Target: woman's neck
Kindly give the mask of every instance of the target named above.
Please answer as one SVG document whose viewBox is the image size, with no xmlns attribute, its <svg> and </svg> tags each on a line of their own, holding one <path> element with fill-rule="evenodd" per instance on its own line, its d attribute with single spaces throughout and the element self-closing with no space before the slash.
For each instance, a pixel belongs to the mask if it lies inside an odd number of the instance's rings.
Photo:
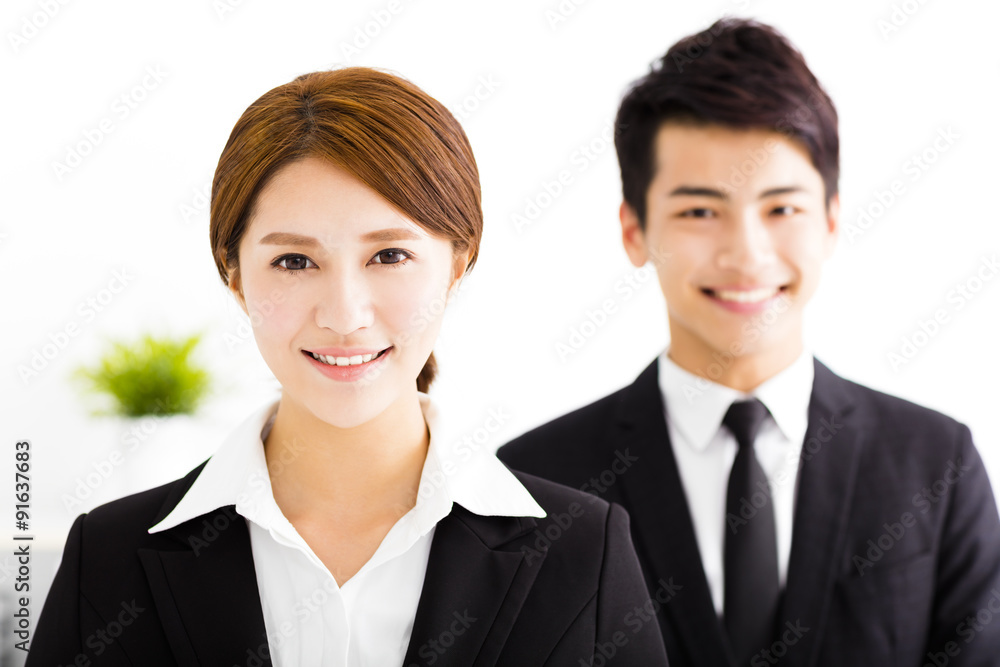
<svg viewBox="0 0 1000 667">
<path fill-rule="evenodd" d="M 363 521 L 366 516 L 402 515 L 415 504 L 421 474 L 429 444 L 429 436 L 416 390 L 398 399 L 374 419 L 353 428 L 339 428 L 322 421 L 302 405 L 283 396 L 264 448 L 275 501 L 289 521 L 308 516 L 350 516 Z"/>
</svg>

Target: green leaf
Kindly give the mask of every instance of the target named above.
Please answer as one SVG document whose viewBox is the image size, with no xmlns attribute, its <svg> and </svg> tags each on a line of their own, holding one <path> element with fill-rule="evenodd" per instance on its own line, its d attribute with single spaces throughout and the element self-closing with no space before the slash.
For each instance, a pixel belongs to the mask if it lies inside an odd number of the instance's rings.
<svg viewBox="0 0 1000 667">
<path fill-rule="evenodd" d="M 111 348 L 99 360 L 95 367 L 79 367 L 73 374 L 85 383 L 89 392 L 110 396 L 114 404 L 113 414 L 129 417 L 140 417 L 148 415 L 194 414 L 210 387 L 210 376 L 208 372 L 191 361 L 190 357 L 201 338 L 200 333 L 183 340 L 159 339 L 147 334 L 131 345 L 120 341 L 110 342 Z"/>
</svg>

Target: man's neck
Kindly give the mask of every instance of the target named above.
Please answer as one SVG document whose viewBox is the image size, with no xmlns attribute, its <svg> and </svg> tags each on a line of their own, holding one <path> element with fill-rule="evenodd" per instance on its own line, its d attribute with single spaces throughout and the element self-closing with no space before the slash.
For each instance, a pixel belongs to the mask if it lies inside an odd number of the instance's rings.
<svg viewBox="0 0 1000 667">
<path fill-rule="evenodd" d="M 696 345 L 686 344 L 682 341 L 672 340 L 667 356 L 679 367 L 688 372 L 716 383 L 744 393 L 749 393 L 793 364 L 803 351 L 803 343 L 799 339 L 795 343 L 738 356 Z"/>
</svg>

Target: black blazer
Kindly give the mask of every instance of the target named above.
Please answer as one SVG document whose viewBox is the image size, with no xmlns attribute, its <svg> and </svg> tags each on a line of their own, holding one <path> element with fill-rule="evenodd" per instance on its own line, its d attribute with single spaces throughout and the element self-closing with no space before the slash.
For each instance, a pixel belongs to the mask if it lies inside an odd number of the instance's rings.
<svg viewBox="0 0 1000 667">
<path fill-rule="evenodd" d="M 845 380 L 817 361 L 800 469 L 789 566 L 774 639 L 780 643 L 752 665 L 823 666 L 1000 666 L 1000 521 L 987 475 L 967 427 L 941 414 Z M 672 667 L 718 667 L 735 665 L 711 599 L 685 497 L 669 439 L 655 360 L 627 387 L 523 435 L 500 449 L 497 455 L 511 467 L 595 493 L 624 506 L 631 515 L 633 538 L 651 593 L 672 582 L 678 594 L 661 608 L 659 618 Z"/>
<path fill-rule="evenodd" d="M 545 519 L 479 516 L 456 504 L 436 528 L 405 665 L 470 666 L 588 665 L 597 651 L 596 664 L 666 666 L 667 661 L 657 622 L 640 623 L 634 610 L 649 600 L 629 534 L 628 517 L 621 507 L 523 473 L 518 478 L 547 513 Z M 180 480 L 103 505 L 77 518 L 70 531 L 62 561 L 32 639 L 26 667 L 85 664 L 98 665 L 187 666 L 271 665 L 246 521 L 230 505 L 154 535 L 146 532 L 172 510 L 204 467 L 204 463 Z M 442 632 L 455 642 L 443 649 Z M 81 653 L 91 662 L 74 662 Z"/>
</svg>

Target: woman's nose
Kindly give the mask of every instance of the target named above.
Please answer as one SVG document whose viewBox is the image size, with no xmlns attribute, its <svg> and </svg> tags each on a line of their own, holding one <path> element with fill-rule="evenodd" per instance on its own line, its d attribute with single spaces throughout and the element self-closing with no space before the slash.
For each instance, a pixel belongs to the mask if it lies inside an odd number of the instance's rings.
<svg viewBox="0 0 1000 667">
<path fill-rule="evenodd" d="M 372 326 L 374 309 L 370 287 L 361 272 L 345 268 L 331 274 L 324 280 L 317 296 L 316 308 L 316 321 L 318 326 L 329 329 L 341 335 L 346 336 L 359 329 Z"/>
</svg>

